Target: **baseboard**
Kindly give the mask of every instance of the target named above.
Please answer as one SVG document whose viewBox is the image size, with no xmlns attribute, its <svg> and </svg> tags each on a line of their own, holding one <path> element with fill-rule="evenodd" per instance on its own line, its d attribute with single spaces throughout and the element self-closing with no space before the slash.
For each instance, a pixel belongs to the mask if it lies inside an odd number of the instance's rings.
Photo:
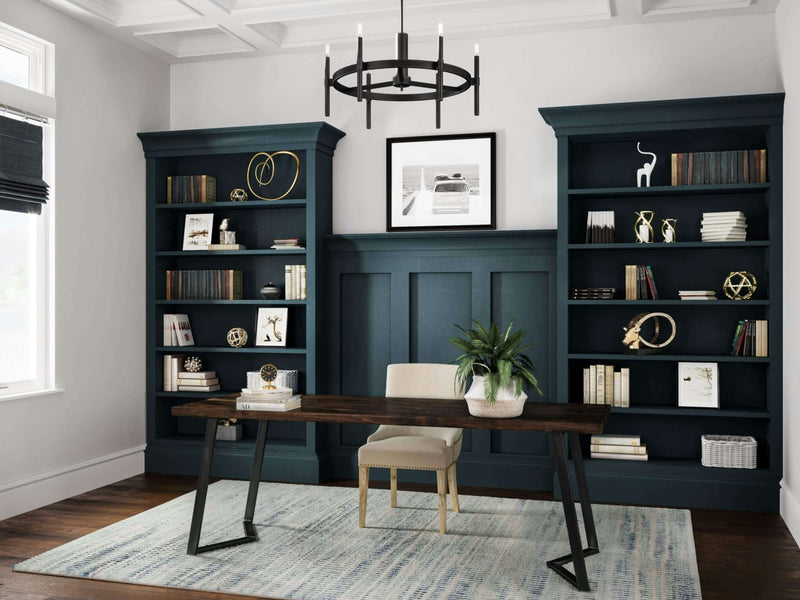
<svg viewBox="0 0 800 600">
<path fill-rule="evenodd" d="M 800 546 L 800 501 L 785 484 L 782 479 L 780 493 L 780 513 L 784 521 L 798 546 Z"/>
<path fill-rule="evenodd" d="M 121 480 L 144 472 L 144 453 L 145 445 L 141 445 L 114 453 L 94 458 L 30 476 L 0 483 L 0 520 L 8 518 Z"/>
</svg>

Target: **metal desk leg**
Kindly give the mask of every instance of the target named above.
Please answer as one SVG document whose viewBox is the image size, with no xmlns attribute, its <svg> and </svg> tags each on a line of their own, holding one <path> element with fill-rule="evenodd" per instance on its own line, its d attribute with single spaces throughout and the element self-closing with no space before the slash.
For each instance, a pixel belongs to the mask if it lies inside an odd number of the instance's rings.
<svg viewBox="0 0 800 600">
<path fill-rule="evenodd" d="M 243 522 L 245 536 L 237 538 L 203 546 L 199 546 L 202 524 L 216 436 L 217 418 L 208 418 L 206 425 L 205 436 L 191 525 L 190 529 L 187 553 L 191 555 L 241 544 L 257 540 L 257 533 L 253 524 L 253 519 L 268 428 L 268 421 L 262 419 L 259 424 L 247 500 Z"/>
<path fill-rule="evenodd" d="M 577 434 L 564 434 L 553 432 L 551 436 L 562 498 L 562 502 L 571 550 L 569 554 L 547 562 L 547 565 L 579 590 L 590 591 L 584 557 L 599 553 L 588 493 L 588 489 Z M 562 435 L 568 435 L 575 462 L 576 477 L 585 525 L 588 546 L 585 550 L 582 545 L 576 511 L 574 503 Z M 571 573 L 563 565 L 569 562 L 573 563 L 575 574 Z"/>
</svg>

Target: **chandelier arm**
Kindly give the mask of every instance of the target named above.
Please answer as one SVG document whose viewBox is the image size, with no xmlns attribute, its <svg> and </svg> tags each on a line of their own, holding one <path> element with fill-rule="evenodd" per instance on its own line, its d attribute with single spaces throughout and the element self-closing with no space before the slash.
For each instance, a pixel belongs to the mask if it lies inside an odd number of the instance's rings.
<svg viewBox="0 0 800 600">
<path fill-rule="evenodd" d="M 362 84 L 363 70 L 363 39 L 359 35 L 357 45 L 357 61 L 355 65 L 356 69 L 357 85 L 357 93 L 356 97 L 358 102 L 362 102 L 362 92 L 363 88 Z"/>
<path fill-rule="evenodd" d="M 414 93 L 389 93 L 375 92 L 368 90 L 363 90 L 363 97 L 378 101 L 389 101 L 404 102 L 417 101 L 436 100 L 437 96 L 437 91 Z M 465 83 L 459 86 L 444 86 L 444 98 L 452 97 L 464 92 L 470 86 Z M 334 82 L 331 86 L 339 92 L 352 97 L 356 97 L 357 91 L 356 86 L 346 86 L 338 82 Z"/>
<path fill-rule="evenodd" d="M 387 59 L 385 60 L 363 61 L 361 65 L 363 71 L 386 69 L 394 69 L 403 68 L 438 71 L 438 61 L 431 61 L 415 59 L 400 60 L 394 59 Z M 444 72 L 458 76 L 467 81 L 472 85 L 473 77 L 466 69 L 447 63 L 443 63 L 442 68 Z M 332 79 L 337 80 L 347 75 L 357 73 L 358 68 L 358 64 L 354 63 L 343 67 L 334 72 Z"/>
<path fill-rule="evenodd" d="M 437 89 L 435 105 L 435 125 L 436 129 L 440 129 L 441 125 L 441 103 L 444 97 L 444 92 L 443 88 L 444 84 L 444 76 L 443 41 L 443 36 L 439 34 L 438 43 L 438 50 L 437 73 L 436 77 Z"/>
<path fill-rule="evenodd" d="M 477 53 L 474 57 L 474 77 L 472 81 L 474 88 L 474 115 L 479 117 L 479 86 L 480 82 L 479 73 L 479 56 Z"/>
<path fill-rule="evenodd" d="M 325 94 L 324 98 L 325 116 L 328 117 L 330 116 L 330 90 L 331 86 L 330 69 L 330 57 L 326 55 L 325 60 L 325 69 L 324 82 Z"/>
<path fill-rule="evenodd" d="M 372 100 L 371 97 L 367 96 L 366 101 L 366 128 L 371 130 L 371 104 Z M 369 90 L 371 89 L 371 73 L 367 72 L 366 77 L 366 89 Z"/>
</svg>

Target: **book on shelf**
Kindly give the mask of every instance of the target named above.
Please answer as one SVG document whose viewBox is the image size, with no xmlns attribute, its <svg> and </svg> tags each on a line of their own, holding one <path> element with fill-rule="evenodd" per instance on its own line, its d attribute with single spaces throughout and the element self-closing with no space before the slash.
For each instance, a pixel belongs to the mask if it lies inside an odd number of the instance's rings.
<svg viewBox="0 0 800 600">
<path fill-rule="evenodd" d="M 747 226 L 746 217 L 744 213 L 740 211 L 725 211 L 721 212 L 711 212 L 703 213 L 701 224 L 701 241 L 745 241 L 747 234 Z"/>
<path fill-rule="evenodd" d="M 686 185 L 719 184 L 766 183 L 766 149 L 675 153 L 671 153 L 671 185 L 675 186 Z"/>
<path fill-rule="evenodd" d="M 245 250 L 246 248 L 245 244 L 240 244 L 236 243 L 230 244 L 216 243 L 218 244 L 209 244 L 207 248 L 208 251 L 228 251 Z"/>
<path fill-rule="evenodd" d="M 736 356 L 768 357 L 768 320 L 740 320 L 737 325 L 733 337 L 731 355 Z"/>
<path fill-rule="evenodd" d="M 201 379 L 192 379 L 184 378 L 182 372 L 178 378 L 177 382 L 179 387 L 192 388 L 204 388 L 210 386 L 218 386 L 219 382 L 219 378 Z M 212 390 L 203 390 L 206 391 L 214 391 Z M 198 389 L 197 391 L 203 391 Z"/>
<path fill-rule="evenodd" d="M 587 211 L 586 239 L 586 243 L 613 243 L 615 240 L 615 215 L 614 211 Z"/>
<path fill-rule="evenodd" d="M 179 380 L 177 387 L 177 391 L 184 392 L 211 392 L 220 390 L 220 386 L 218 383 L 216 384 L 204 386 L 182 385 Z"/>
<path fill-rule="evenodd" d="M 591 458 L 622 460 L 631 460 L 648 461 L 648 454 L 646 445 L 642 443 L 639 435 L 617 434 L 599 434 L 591 436 L 590 445 L 590 454 Z"/>
<path fill-rule="evenodd" d="M 304 241 L 298 238 L 283 238 L 279 239 L 275 239 L 271 248 L 278 250 L 290 250 L 305 249 Z"/>
<path fill-rule="evenodd" d="M 163 338 L 163 346 L 192 346 L 195 344 L 188 315 L 184 314 L 163 314 L 163 325 L 164 329 Z"/>
<path fill-rule="evenodd" d="M 629 407 L 630 368 L 624 367 L 615 373 L 613 365 L 597 364 L 584 368 L 582 372 L 583 378 L 582 382 L 583 404 L 605 404 L 618 407 Z"/>
<path fill-rule="evenodd" d="M 616 445 L 637 446 L 641 446 L 641 437 L 637 434 L 622 434 L 605 433 L 601 434 L 595 434 L 591 435 L 590 442 L 592 444 L 607 444 Z"/>
<path fill-rule="evenodd" d="M 236 405 L 236 410 L 263 411 L 277 411 L 282 412 L 292 410 L 301 407 L 301 395 L 294 395 L 282 401 L 272 402 L 257 402 L 237 400 Z"/>
<path fill-rule="evenodd" d="M 615 288 L 572 288 L 570 294 L 570 299 L 577 300 L 610 300 L 614 298 Z"/>
<path fill-rule="evenodd" d="M 181 379 L 206 380 L 213 379 L 217 377 L 216 371 L 203 371 L 191 372 L 185 371 L 180 374 Z"/>
<path fill-rule="evenodd" d="M 184 371 L 184 366 L 185 354 L 165 354 L 163 357 L 163 391 L 177 391 L 177 383 L 179 374 Z"/>
<path fill-rule="evenodd" d="M 589 448 L 593 452 L 602 452 L 618 454 L 647 454 L 647 449 L 645 445 L 640 445 L 636 446 L 632 445 L 608 444 L 596 444 L 592 443 Z"/>
<path fill-rule="evenodd" d="M 243 296 L 243 274 L 241 270 L 223 269 L 208 269 L 204 270 L 166 270 L 166 291 L 165 296 L 167 300 L 190 300 L 194 299 L 205 300 L 240 300 Z"/>
<path fill-rule="evenodd" d="M 625 295 L 625 300 L 658 299 L 658 292 L 652 268 L 648 265 L 625 265 L 625 286 L 626 290 Z"/>
<path fill-rule="evenodd" d="M 679 298 L 682 300 L 717 300 L 716 291 L 712 290 L 679 290 Z"/>
<path fill-rule="evenodd" d="M 590 451 L 590 457 L 594 459 L 602 459 L 625 460 L 648 461 L 648 454 L 628 454 L 622 453 L 600 452 Z"/>
<path fill-rule="evenodd" d="M 287 265 L 285 267 L 285 299 L 290 300 L 303 300 L 307 298 L 306 281 L 307 268 L 305 264 L 297 265 Z"/>
<path fill-rule="evenodd" d="M 216 201 L 216 178 L 208 175 L 189 175 L 185 176 L 167 176 L 167 204 L 186 203 L 208 203 Z"/>
</svg>

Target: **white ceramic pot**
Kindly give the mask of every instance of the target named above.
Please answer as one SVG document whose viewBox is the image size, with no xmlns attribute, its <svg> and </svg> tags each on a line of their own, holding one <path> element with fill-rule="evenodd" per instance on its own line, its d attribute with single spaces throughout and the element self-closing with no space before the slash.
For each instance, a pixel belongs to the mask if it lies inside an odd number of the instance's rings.
<svg viewBox="0 0 800 600">
<path fill-rule="evenodd" d="M 509 386 L 498 390 L 497 399 L 492 405 L 487 401 L 485 396 L 483 376 L 474 376 L 471 386 L 465 396 L 470 414 L 477 417 L 498 418 L 508 418 L 517 417 L 522 413 L 527 396 L 523 391 L 516 397 L 513 383 Z"/>
</svg>

